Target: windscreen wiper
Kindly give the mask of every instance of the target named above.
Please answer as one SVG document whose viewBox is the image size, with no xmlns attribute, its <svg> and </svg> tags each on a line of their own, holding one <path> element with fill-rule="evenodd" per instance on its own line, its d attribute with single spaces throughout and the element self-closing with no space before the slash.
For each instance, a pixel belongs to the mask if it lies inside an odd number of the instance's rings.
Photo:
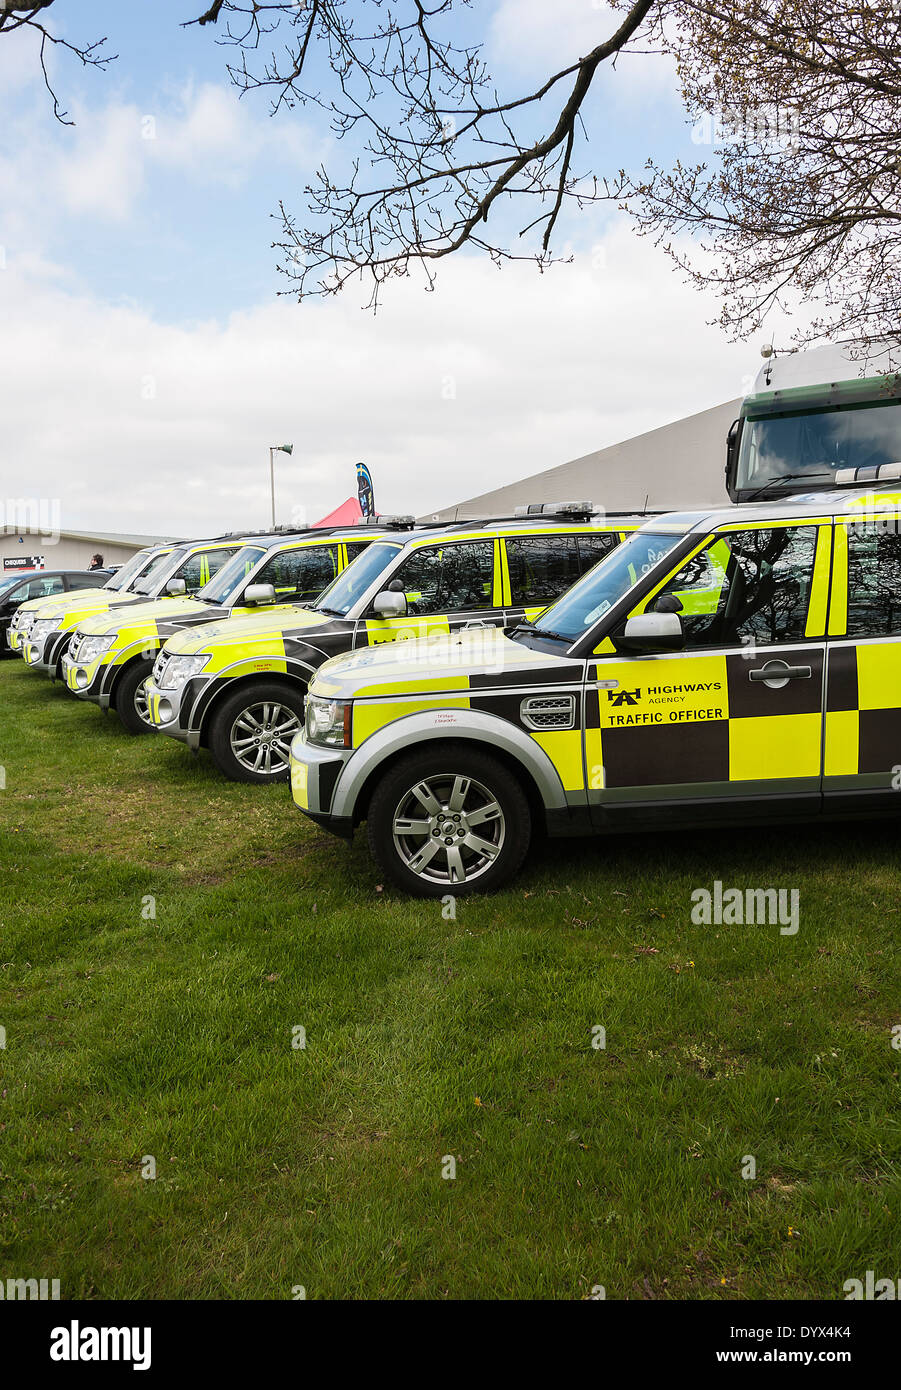
<svg viewBox="0 0 901 1390">
<path fill-rule="evenodd" d="M 742 499 L 746 502 L 752 502 L 768 489 L 785 483 L 797 481 L 809 481 L 819 479 L 831 480 L 832 475 L 827 472 L 816 473 L 812 474 L 807 472 L 797 472 L 784 475 L 780 478 L 771 479 L 753 492 L 749 497 Z"/>
<path fill-rule="evenodd" d="M 511 636 L 517 632 L 522 631 L 526 631 L 531 634 L 555 640 L 563 641 L 570 645 L 575 639 L 570 636 L 539 627 L 527 620 L 527 621 L 516 626 L 510 632 Z"/>
</svg>

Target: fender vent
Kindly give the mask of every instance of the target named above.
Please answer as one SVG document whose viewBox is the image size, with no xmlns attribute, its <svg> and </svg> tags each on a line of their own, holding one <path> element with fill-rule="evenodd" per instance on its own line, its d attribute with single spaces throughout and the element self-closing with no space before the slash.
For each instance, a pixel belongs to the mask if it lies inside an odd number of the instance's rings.
<svg viewBox="0 0 901 1390">
<path fill-rule="evenodd" d="M 531 696 L 523 700 L 520 707 L 521 718 L 527 727 L 537 731 L 567 729 L 573 729 L 575 720 L 575 698 L 572 694 L 561 696 Z"/>
</svg>

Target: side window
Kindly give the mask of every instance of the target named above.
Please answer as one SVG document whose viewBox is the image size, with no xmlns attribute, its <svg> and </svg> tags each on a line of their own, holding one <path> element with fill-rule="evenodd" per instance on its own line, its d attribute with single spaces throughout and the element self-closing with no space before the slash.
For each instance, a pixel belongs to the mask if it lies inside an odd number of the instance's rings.
<svg viewBox="0 0 901 1390">
<path fill-rule="evenodd" d="M 494 541 L 488 540 L 425 547 L 413 553 L 401 566 L 392 579 L 399 581 L 406 595 L 409 614 L 419 616 L 473 609 L 487 609 L 492 607 Z"/>
<path fill-rule="evenodd" d="M 273 557 L 255 578 L 255 583 L 272 584 L 279 602 L 308 601 L 315 599 L 338 574 L 338 545 L 315 545 L 282 552 Z"/>
<path fill-rule="evenodd" d="M 352 563 L 368 546 L 372 542 L 369 540 L 363 540 L 361 541 L 348 541 L 346 544 L 348 559 L 348 563 Z"/>
<path fill-rule="evenodd" d="M 579 552 L 579 569 L 580 575 L 591 568 L 614 549 L 619 543 L 618 537 L 614 532 L 593 535 L 587 534 L 579 535 L 577 541 Z"/>
<path fill-rule="evenodd" d="M 686 648 L 750 643 L 767 644 L 804 640 L 813 569 L 817 527 L 765 528 L 718 536 L 688 562 L 660 591 L 679 598 Z"/>
<path fill-rule="evenodd" d="M 176 577 L 184 580 L 188 594 L 194 594 L 213 577 L 234 552 L 232 549 L 215 549 L 197 553 L 189 557 L 176 572 Z"/>
<path fill-rule="evenodd" d="M 74 573 L 69 575 L 68 580 L 68 586 L 70 590 L 99 587 L 111 576 L 105 575 L 100 576 Z"/>
<path fill-rule="evenodd" d="M 37 578 L 30 581 L 25 592 L 20 594 L 20 601 L 27 599 L 34 599 L 52 595 L 63 591 L 63 580 L 61 576 L 52 576 L 54 577 Z"/>
<path fill-rule="evenodd" d="M 875 524 L 860 528 L 848 527 L 848 607 L 847 636 L 866 637 L 888 636 L 901 633 L 901 535 L 898 530 L 899 521 L 890 521 L 886 529 Z"/>
<path fill-rule="evenodd" d="M 564 593 L 580 576 L 582 572 L 576 538 L 572 536 L 531 536 L 507 538 L 506 544 L 512 603 L 521 606 L 546 605 Z"/>
</svg>

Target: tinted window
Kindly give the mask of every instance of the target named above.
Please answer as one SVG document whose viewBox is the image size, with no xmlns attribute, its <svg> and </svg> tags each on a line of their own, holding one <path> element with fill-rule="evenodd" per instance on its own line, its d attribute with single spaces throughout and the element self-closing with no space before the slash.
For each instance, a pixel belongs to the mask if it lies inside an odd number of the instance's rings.
<svg viewBox="0 0 901 1390">
<path fill-rule="evenodd" d="M 537 627 L 575 640 L 599 620 L 626 595 L 631 587 L 652 571 L 683 538 L 680 534 L 658 534 L 640 531 L 631 536 L 588 572 L 538 620 Z"/>
<path fill-rule="evenodd" d="M 686 647 L 741 644 L 752 641 L 756 644 L 797 641 L 804 638 L 815 551 L 817 527 L 765 528 L 719 536 L 691 559 L 661 591 L 679 597 Z"/>
<path fill-rule="evenodd" d="M 254 578 L 254 584 L 273 584 L 278 601 L 309 601 L 315 599 L 335 578 L 338 572 L 338 544 L 318 546 L 311 546 L 282 552 L 271 559 Z"/>
<path fill-rule="evenodd" d="M 70 589 L 76 589 L 93 588 L 98 587 L 99 574 L 93 574 L 95 575 L 74 573 L 68 576 L 68 585 Z"/>
<path fill-rule="evenodd" d="M 416 551 L 402 564 L 393 578 L 400 582 L 406 595 L 409 615 L 415 616 L 474 609 L 492 608 L 494 542 L 488 540 L 425 547 Z"/>
<path fill-rule="evenodd" d="M 347 541 L 346 546 L 348 557 L 348 564 L 356 558 L 364 551 L 371 542 L 368 540 L 360 541 Z"/>
<path fill-rule="evenodd" d="M 506 544 L 512 604 L 528 607 L 550 603 L 564 592 L 579 578 L 582 571 L 576 538 L 572 536 L 532 536 L 507 539 Z"/>
<path fill-rule="evenodd" d="M 241 546 L 219 570 L 214 579 L 199 592 L 198 597 L 205 602 L 216 604 L 222 604 L 232 599 L 236 588 L 246 579 L 255 565 L 262 559 L 266 552 L 259 547 Z"/>
<path fill-rule="evenodd" d="M 898 532 L 899 521 L 892 521 L 886 529 L 873 524 L 862 529 L 849 528 L 848 582 L 848 615 L 847 632 L 849 636 L 883 636 L 901 633 L 901 536 Z"/>
<path fill-rule="evenodd" d="M 579 552 L 579 562 L 580 574 L 584 573 L 608 554 L 619 544 L 619 537 L 614 533 L 591 535 L 586 534 L 578 536 L 577 541 Z"/>
<path fill-rule="evenodd" d="M 338 578 L 321 596 L 316 609 L 328 615 L 345 616 L 379 576 L 397 558 L 401 546 L 375 543 L 367 547 L 366 551 L 345 569 Z"/>
</svg>

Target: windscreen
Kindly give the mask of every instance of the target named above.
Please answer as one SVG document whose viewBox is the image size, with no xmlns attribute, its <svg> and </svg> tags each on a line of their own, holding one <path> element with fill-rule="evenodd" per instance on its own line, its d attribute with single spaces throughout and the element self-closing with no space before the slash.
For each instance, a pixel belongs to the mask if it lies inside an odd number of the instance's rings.
<svg viewBox="0 0 901 1390">
<path fill-rule="evenodd" d="M 738 493 L 756 492 L 790 482 L 802 489 L 808 484 L 824 488 L 832 487 L 837 470 L 867 468 L 901 462 L 901 400 L 861 407 L 801 412 L 795 415 L 749 417 L 744 420 L 735 486 Z"/>
<path fill-rule="evenodd" d="M 402 550 L 401 545 L 373 543 L 337 577 L 333 583 L 322 592 L 314 607 L 330 616 L 346 616 L 351 608 L 382 572 L 386 570 Z"/>
<path fill-rule="evenodd" d="M 683 538 L 681 534 L 657 534 L 640 531 L 635 533 L 607 557 L 589 571 L 559 599 L 542 612 L 531 630 L 538 632 L 544 631 L 575 640 L 596 622 L 646 574 L 650 572 Z"/>
<path fill-rule="evenodd" d="M 131 586 L 132 582 L 137 579 L 148 570 L 154 562 L 158 552 L 151 550 L 144 550 L 137 553 L 126 563 L 104 584 L 103 588 L 110 591 L 123 591 Z"/>
<path fill-rule="evenodd" d="M 217 605 L 227 605 L 266 552 L 264 548 L 244 546 L 231 557 L 196 595 L 198 599 L 204 602 Z"/>
<path fill-rule="evenodd" d="M 155 595 L 158 586 L 164 575 L 168 573 L 184 559 L 187 553 L 183 550 L 174 550 L 166 554 L 159 556 L 140 577 L 130 585 L 131 590 L 137 594 L 148 595 Z"/>
</svg>

